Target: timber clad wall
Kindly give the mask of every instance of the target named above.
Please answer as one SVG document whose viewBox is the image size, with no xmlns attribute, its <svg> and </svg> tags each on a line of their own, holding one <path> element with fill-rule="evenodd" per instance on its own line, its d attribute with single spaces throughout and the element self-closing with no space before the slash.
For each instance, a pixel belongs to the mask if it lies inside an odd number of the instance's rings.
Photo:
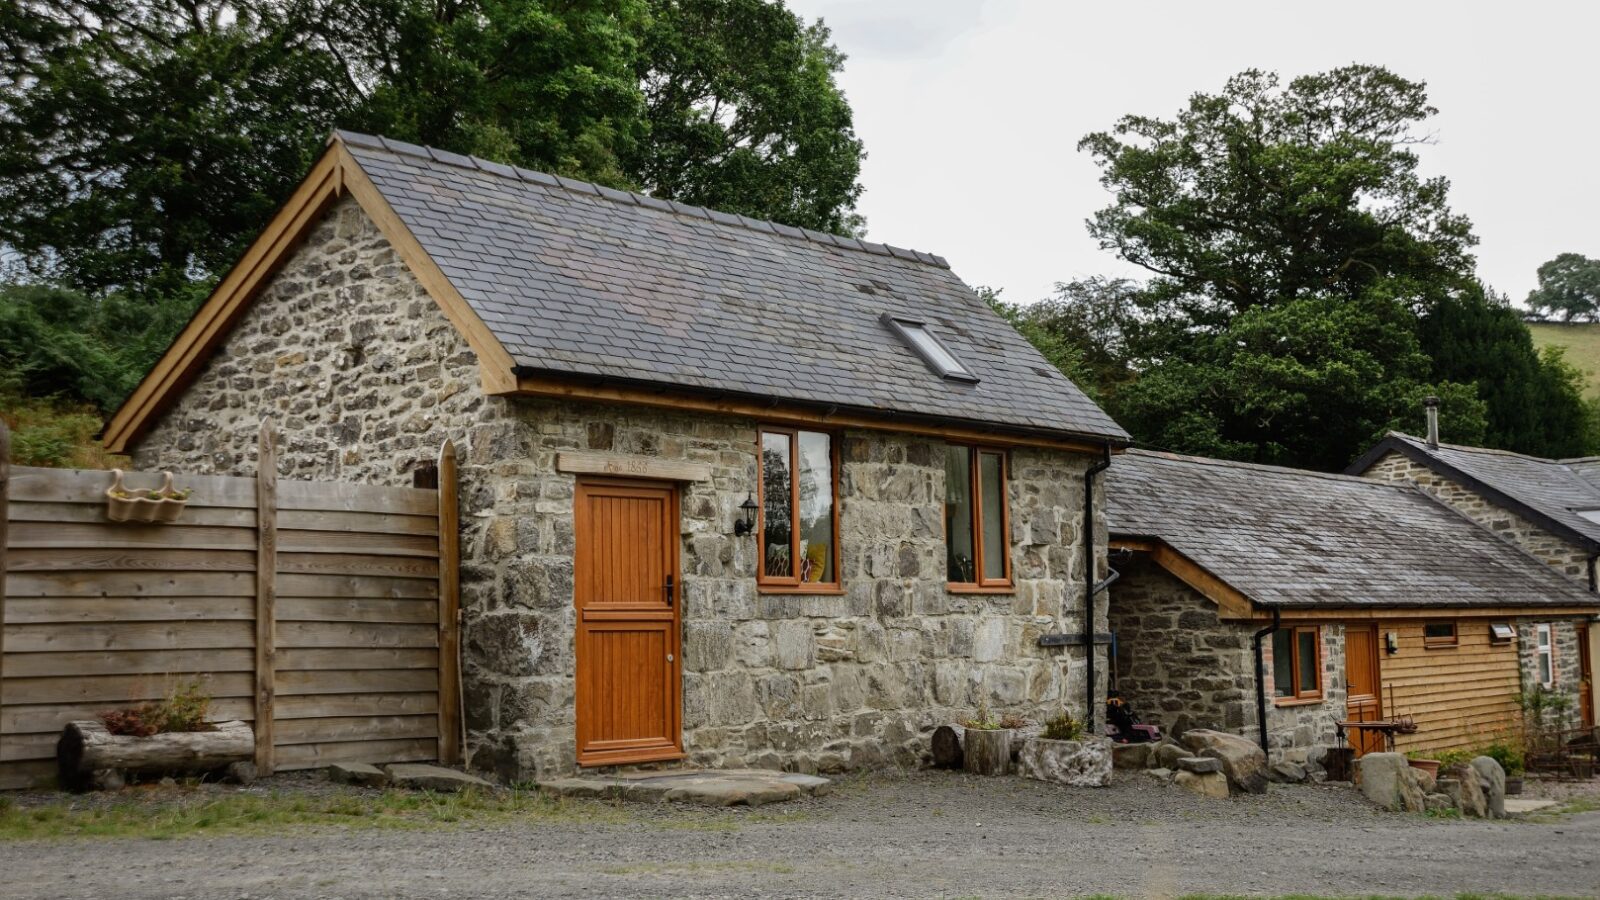
<svg viewBox="0 0 1600 900">
<path fill-rule="evenodd" d="M 431 490 L 211 476 L 177 476 L 177 487 L 194 489 L 189 505 L 176 524 L 113 523 L 104 518 L 109 472 L 16 468 L 9 482 L 9 538 L 4 551 L 4 652 L 0 659 L 0 787 L 17 787 L 54 772 L 54 745 L 64 723 L 162 696 L 178 681 L 199 678 L 214 699 L 212 718 L 249 720 L 272 743 L 258 746 L 258 762 L 269 768 L 306 768 L 339 761 L 387 762 L 452 758 L 457 752 L 453 668 L 446 666 L 442 716 L 440 643 L 455 636 L 453 604 L 440 602 L 439 492 Z M 129 474 L 129 488 L 156 487 L 159 475 Z M 257 559 L 276 561 L 259 572 Z"/>
<path fill-rule="evenodd" d="M 1410 715 L 1420 727 L 1416 734 L 1397 736 L 1396 745 L 1400 751 L 1415 749 L 1439 750 L 1479 748 L 1520 724 L 1521 711 L 1516 699 L 1521 689 L 1517 643 L 1491 644 L 1488 620 L 1457 620 L 1458 646 L 1454 648 L 1425 648 L 1423 637 L 1424 621 L 1416 620 L 1380 623 L 1380 649 L 1385 633 L 1398 633 L 1399 652 L 1392 655 L 1379 650 L 1385 715 Z"/>
</svg>

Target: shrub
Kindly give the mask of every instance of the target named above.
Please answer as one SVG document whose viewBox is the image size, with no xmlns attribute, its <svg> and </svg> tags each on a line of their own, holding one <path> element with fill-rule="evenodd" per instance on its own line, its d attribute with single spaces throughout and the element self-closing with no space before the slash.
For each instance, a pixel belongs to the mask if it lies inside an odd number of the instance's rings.
<svg viewBox="0 0 1600 900">
<path fill-rule="evenodd" d="M 1068 712 L 1064 712 L 1059 715 L 1046 721 L 1044 726 L 1043 737 L 1049 740 L 1056 740 L 1075 741 L 1081 739 L 1084 732 L 1084 723 L 1076 719 Z"/>
<path fill-rule="evenodd" d="M 103 723 L 112 734 L 131 736 L 148 736 L 160 733 L 179 733 L 213 730 L 207 719 L 211 698 L 197 678 L 176 682 L 163 700 L 104 712 L 100 716 Z"/>
<path fill-rule="evenodd" d="M 1514 776 L 1523 774 L 1525 770 L 1525 758 L 1522 750 L 1508 743 L 1494 743 L 1480 750 L 1480 755 L 1487 756 L 1495 760 L 1505 770 L 1506 774 Z"/>
</svg>

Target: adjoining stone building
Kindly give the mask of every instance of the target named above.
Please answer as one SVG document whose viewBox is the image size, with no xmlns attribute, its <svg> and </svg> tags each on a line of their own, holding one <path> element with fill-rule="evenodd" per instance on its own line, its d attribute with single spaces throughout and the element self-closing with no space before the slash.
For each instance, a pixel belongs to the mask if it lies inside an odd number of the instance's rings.
<svg viewBox="0 0 1600 900">
<path fill-rule="evenodd" d="M 1294 759 L 1337 740 L 1335 723 L 1410 716 L 1419 730 L 1398 738 L 1398 750 L 1480 747 L 1519 722 L 1520 646 L 1532 636 L 1513 624 L 1524 619 L 1571 621 L 1600 612 L 1600 599 L 1415 486 L 1273 467 L 1131 450 L 1116 458 L 1108 479 L 1108 513 L 1117 579 L 1111 586 L 1110 621 L 1116 642 L 1114 688 L 1146 717 L 1169 727 L 1181 713 L 1191 723 L 1261 739 L 1274 755 Z M 1377 742 L 1352 732 L 1348 742 L 1364 752 Z"/>
<path fill-rule="evenodd" d="M 1437 438 L 1437 406 L 1429 406 L 1430 439 L 1392 432 L 1346 469 L 1348 473 L 1382 481 L 1412 484 L 1591 591 L 1597 590 L 1596 564 L 1600 556 L 1600 458 L 1546 459 L 1499 450 L 1443 444 Z M 1594 691 L 1594 659 L 1600 655 L 1600 628 L 1594 618 L 1527 618 L 1517 621 L 1525 690 L 1542 689 L 1564 695 L 1575 711 L 1571 726 L 1593 728 L 1600 719 L 1600 692 Z"/>
<path fill-rule="evenodd" d="M 1105 597 L 1089 590 L 1107 571 L 1101 468 L 1128 436 L 961 282 L 940 257 L 700 209 L 384 139 L 340 133 L 293 197 L 113 419 L 107 443 L 145 467 L 239 474 L 251 472 L 258 422 L 269 416 L 282 434 L 282 475 L 408 485 L 448 437 L 460 446 L 465 703 L 470 765 L 516 779 L 563 773 L 575 767 L 685 759 L 695 764 L 829 769 L 918 760 L 932 726 L 971 715 L 978 705 L 1039 720 L 1063 711 L 1098 717 L 1109 660 L 1088 635 L 1104 628 Z"/>
</svg>

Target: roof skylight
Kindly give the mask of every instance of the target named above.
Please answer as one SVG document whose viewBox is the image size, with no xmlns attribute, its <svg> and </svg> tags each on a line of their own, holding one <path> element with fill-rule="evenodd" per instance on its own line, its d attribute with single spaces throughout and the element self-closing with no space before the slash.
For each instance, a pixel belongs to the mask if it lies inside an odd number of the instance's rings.
<svg viewBox="0 0 1600 900">
<path fill-rule="evenodd" d="M 1591 522 L 1600 524 L 1600 509 L 1575 509 L 1574 511 L 1581 517 Z"/>
<path fill-rule="evenodd" d="M 888 327 L 940 377 L 949 380 L 977 383 L 979 379 L 941 342 L 923 322 L 885 314 L 881 321 Z"/>
</svg>

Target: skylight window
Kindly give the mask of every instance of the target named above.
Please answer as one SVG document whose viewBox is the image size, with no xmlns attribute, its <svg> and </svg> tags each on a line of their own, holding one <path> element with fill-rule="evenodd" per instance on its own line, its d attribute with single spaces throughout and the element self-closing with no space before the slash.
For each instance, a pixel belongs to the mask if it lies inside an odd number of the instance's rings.
<svg viewBox="0 0 1600 900">
<path fill-rule="evenodd" d="M 1579 509 L 1574 511 L 1581 517 L 1593 523 L 1600 524 L 1600 509 Z"/>
<path fill-rule="evenodd" d="M 925 323 L 885 314 L 881 321 L 888 327 L 940 377 L 949 380 L 975 383 L 979 380 L 932 332 Z"/>
</svg>

